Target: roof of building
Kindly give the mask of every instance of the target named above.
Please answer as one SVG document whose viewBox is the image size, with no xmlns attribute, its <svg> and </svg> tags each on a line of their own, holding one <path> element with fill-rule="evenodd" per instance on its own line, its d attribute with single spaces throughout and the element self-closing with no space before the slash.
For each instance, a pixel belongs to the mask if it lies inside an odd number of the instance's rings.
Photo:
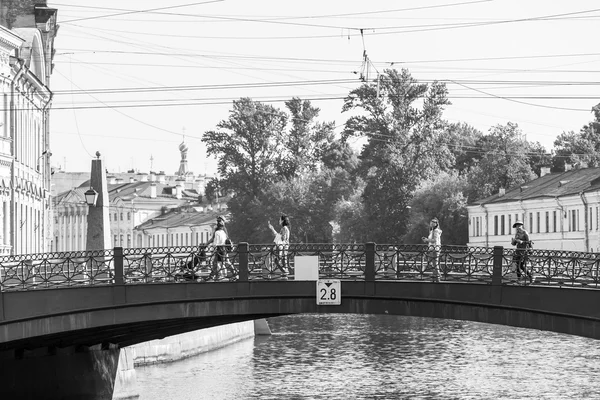
<svg viewBox="0 0 600 400">
<path fill-rule="evenodd" d="M 118 199 L 128 201 L 136 198 L 141 200 L 152 201 L 156 199 L 164 201 L 170 199 L 175 200 L 179 203 L 183 202 L 194 203 L 198 203 L 199 196 L 196 190 L 190 189 L 182 189 L 181 199 L 177 199 L 176 190 L 173 186 L 156 182 L 138 181 L 129 183 L 107 184 L 109 199 L 112 202 Z M 60 193 L 53 197 L 53 202 L 57 205 L 62 203 L 85 202 L 84 192 L 89 189 L 89 179 L 78 187 Z M 151 188 L 152 184 L 156 184 L 156 198 L 151 198 Z"/>
<path fill-rule="evenodd" d="M 217 217 L 223 214 L 218 212 L 201 212 L 197 211 L 192 208 L 187 209 L 175 209 L 154 218 L 146 221 L 136 227 L 136 229 L 165 228 L 169 228 L 185 226 L 197 226 L 209 224 L 216 224 Z"/>
<path fill-rule="evenodd" d="M 476 201 L 470 204 L 477 205 L 490 204 L 534 199 L 539 198 L 552 198 L 576 195 L 580 193 L 596 190 L 600 190 L 600 168 L 583 168 L 568 171 L 561 173 L 551 173 L 518 186 L 505 190 L 505 194 L 499 193 Z"/>
</svg>

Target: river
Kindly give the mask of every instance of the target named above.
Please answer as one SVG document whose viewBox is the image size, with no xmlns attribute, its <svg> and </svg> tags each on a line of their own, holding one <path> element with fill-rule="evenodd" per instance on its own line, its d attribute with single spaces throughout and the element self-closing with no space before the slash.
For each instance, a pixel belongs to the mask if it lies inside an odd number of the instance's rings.
<svg viewBox="0 0 600 400">
<path fill-rule="evenodd" d="M 309 399 L 571 399 L 600 398 L 600 347 L 595 340 L 548 332 L 464 321 L 412 317 L 334 314 L 313 314 L 281 317 L 269 319 L 272 335 L 247 340 L 179 362 L 137 368 L 140 400 Z"/>
</svg>

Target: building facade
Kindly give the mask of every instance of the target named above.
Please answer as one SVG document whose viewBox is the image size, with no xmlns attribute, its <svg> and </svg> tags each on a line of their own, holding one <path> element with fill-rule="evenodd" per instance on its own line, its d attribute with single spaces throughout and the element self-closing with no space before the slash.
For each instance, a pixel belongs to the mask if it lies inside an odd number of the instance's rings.
<svg viewBox="0 0 600 400">
<path fill-rule="evenodd" d="M 511 227 L 516 220 L 521 220 L 534 243 L 534 248 L 543 249 L 594 252 L 600 252 L 600 168 L 585 168 L 552 174 L 544 169 L 541 177 L 518 187 L 502 190 L 497 194 L 468 205 L 469 231 L 469 246 L 483 246 L 487 247 L 498 246 L 511 247 L 511 239 L 516 231 Z"/>
<path fill-rule="evenodd" d="M 125 183 L 112 179 L 108 182 L 109 208 L 109 218 L 112 247 L 138 248 L 152 246 L 156 243 L 181 243 L 185 243 L 185 236 L 169 237 L 161 241 L 155 237 L 153 242 L 150 234 L 137 227 L 142 226 L 148 221 L 159 220 L 174 210 L 188 209 L 193 210 L 194 214 L 189 211 L 187 215 L 212 215 L 216 212 L 225 212 L 226 206 L 220 203 L 215 205 L 199 202 L 199 194 L 194 190 L 186 189 L 181 181 L 177 186 L 154 181 L 152 177 L 145 176 L 142 180 L 138 181 L 133 180 Z M 54 221 L 53 237 L 51 251 L 84 251 L 86 247 L 87 217 L 89 207 L 86 203 L 84 194 L 89 188 L 89 183 L 85 182 L 79 186 L 53 197 Z M 187 242 L 191 243 L 192 238 L 188 235 Z"/>
<path fill-rule="evenodd" d="M 0 223 L 0 254 L 19 254 L 45 252 L 49 249 L 51 238 L 50 160 L 49 113 L 52 97 L 49 84 L 52 67 L 53 44 L 57 29 L 56 18 L 57 10 L 47 7 L 44 2 L 15 1 L 0 3 Z"/>
<path fill-rule="evenodd" d="M 136 236 L 141 239 L 142 247 L 175 247 L 194 246 L 207 243 L 211 238 L 216 226 L 216 219 L 219 214 L 218 212 L 202 212 L 192 207 L 186 207 L 172 210 L 164 214 L 155 217 L 143 223 L 135 228 Z"/>
</svg>

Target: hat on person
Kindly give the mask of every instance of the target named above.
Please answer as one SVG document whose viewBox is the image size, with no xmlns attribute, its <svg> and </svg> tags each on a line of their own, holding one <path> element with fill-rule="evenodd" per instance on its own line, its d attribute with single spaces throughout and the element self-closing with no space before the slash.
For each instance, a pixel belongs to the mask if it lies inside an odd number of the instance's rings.
<svg viewBox="0 0 600 400">
<path fill-rule="evenodd" d="M 515 222 L 512 227 L 515 228 L 519 225 L 522 225 L 520 226 L 525 225 L 519 220 L 515 221 Z"/>
</svg>

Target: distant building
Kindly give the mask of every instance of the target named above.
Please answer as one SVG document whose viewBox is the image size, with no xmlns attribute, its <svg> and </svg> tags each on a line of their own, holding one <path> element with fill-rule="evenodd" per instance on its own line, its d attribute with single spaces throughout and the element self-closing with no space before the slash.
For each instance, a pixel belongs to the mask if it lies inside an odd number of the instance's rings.
<svg viewBox="0 0 600 400">
<path fill-rule="evenodd" d="M 210 240 L 216 226 L 216 217 L 221 214 L 217 212 L 209 212 L 211 213 L 199 212 L 193 208 L 171 210 L 163 215 L 157 216 L 135 227 L 135 234 L 139 241 L 141 237 L 142 247 L 162 247 L 185 246 L 194 246 L 206 243 Z"/>
<path fill-rule="evenodd" d="M 204 195 L 207 183 L 217 176 L 212 174 L 196 175 L 188 170 L 187 159 L 188 146 L 183 141 L 179 146 L 181 157 L 179 168 L 174 174 L 169 175 L 162 171 L 145 173 L 133 170 L 123 173 L 107 172 L 107 180 L 109 184 L 136 182 L 155 181 L 162 184 L 176 186 L 182 186 L 187 190 L 194 190 L 200 195 Z M 68 172 L 60 170 L 55 170 L 52 176 L 52 195 L 54 196 L 79 186 L 90 178 L 89 172 Z"/>
<path fill-rule="evenodd" d="M 0 254 L 16 254 L 46 252 L 51 244 L 50 160 L 49 113 L 52 96 L 49 86 L 54 50 L 54 39 L 58 27 L 56 22 L 57 10 L 46 6 L 46 1 L 0 1 L 0 223 Z"/>
<path fill-rule="evenodd" d="M 515 231 L 512 226 L 516 220 L 521 220 L 534 242 L 534 248 L 545 249 L 596 252 L 600 252 L 600 167 L 570 170 L 562 173 L 549 174 L 549 169 L 543 169 L 541 177 L 522 185 L 505 190 L 501 189 L 499 193 L 468 205 L 469 231 L 469 246 L 497 246 L 512 247 L 510 242 Z"/>
<path fill-rule="evenodd" d="M 153 218 L 159 218 L 174 209 L 193 209 L 199 214 L 207 215 L 217 211 L 225 212 L 227 206 L 219 203 L 215 205 L 200 201 L 200 195 L 194 190 L 187 190 L 181 181 L 176 186 L 145 178 L 140 181 L 122 182 L 113 177 L 108 183 L 109 201 L 110 201 L 109 214 L 111 237 L 113 247 L 144 247 L 148 245 L 148 241 L 143 232 L 134 228 Z M 89 180 L 78 187 L 64 192 L 53 198 L 54 206 L 54 228 L 52 246 L 52 251 L 83 251 L 86 247 L 87 217 L 89 208 L 85 201 L 84 192 L 89 189 Z"/>
</svg>

